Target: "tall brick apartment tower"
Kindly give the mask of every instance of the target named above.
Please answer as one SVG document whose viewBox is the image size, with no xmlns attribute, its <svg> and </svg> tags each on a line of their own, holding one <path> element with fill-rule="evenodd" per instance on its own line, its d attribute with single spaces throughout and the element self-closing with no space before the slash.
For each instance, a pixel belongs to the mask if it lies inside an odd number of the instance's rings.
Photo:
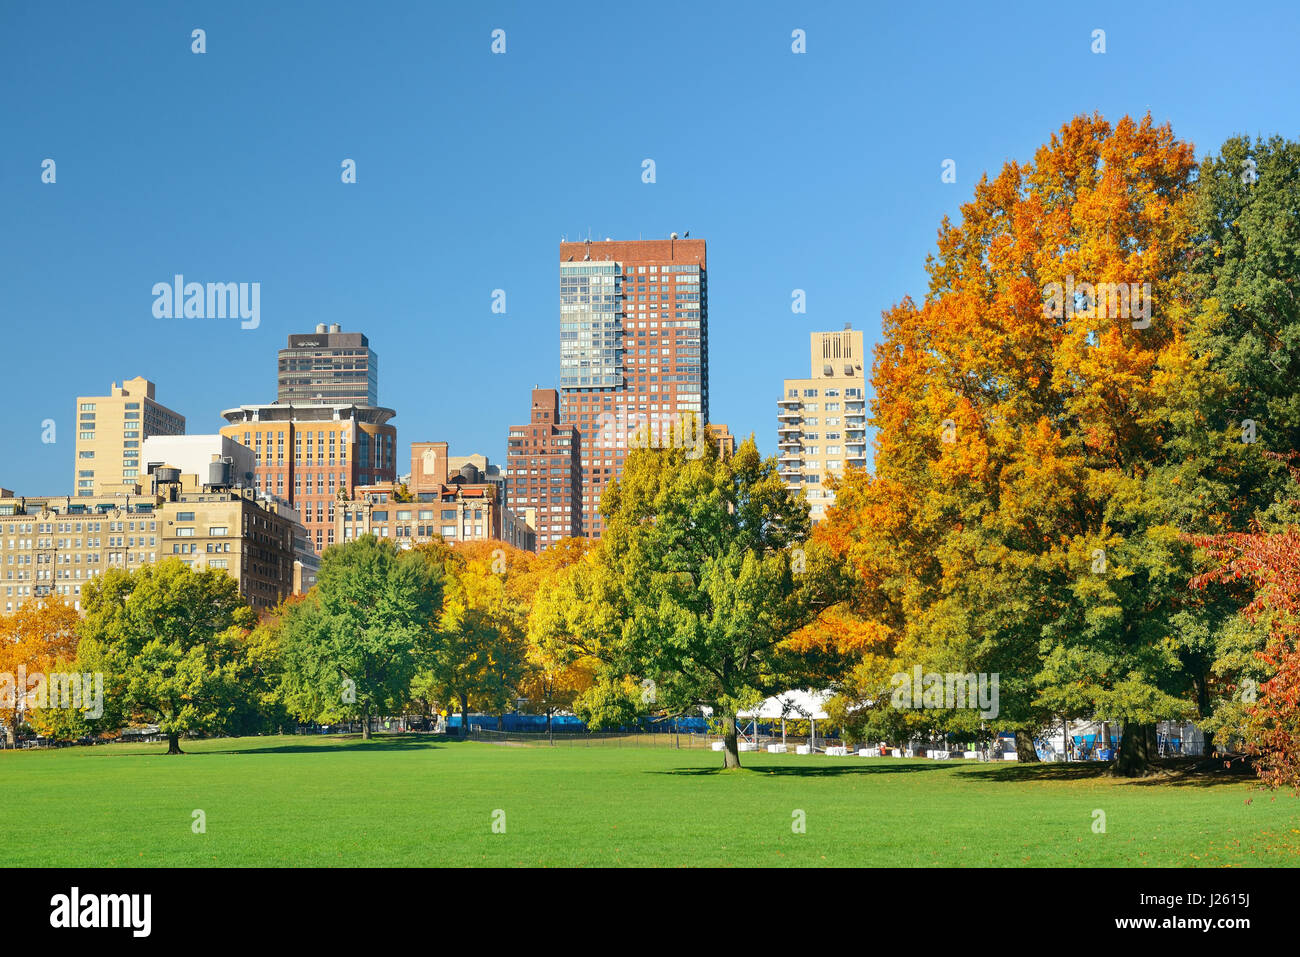
<svg viewBox="0 0 1300 957">
<path fill-rule="evenodd" d="M 560 421 L 580 431 L 581 534 L 598 539 L 603 531 L 603 521 L 597 511 L 605 486 L 620 474 L 627 447 L 627 431 L 642 422 L 658 435 L 685 412 L 697 415 L 701 427 L 708 419 L 708 301 L 705 239 L 679 239 L 676 233 L 664 240 L 562 242 L 560 246 L 561 340 Z M 619 422 L 620 428 L 602 430 L 602 423 Z"/>
<path fill-rule="evenodd" d="M 533 388 L 530 421 L 525 425 L 511 426 L 508 433 L 507 452 L 507 500 L 512 511 L 527 521 L 536 532 L 537 551 L 541 551 L 563 538 L 582 535 L 581 512 L 578 500 L 582 486 L 579 453 L 580 435 L 574 427 L 560 424 L 560 399 L 555 389 Z"/>
</svg>

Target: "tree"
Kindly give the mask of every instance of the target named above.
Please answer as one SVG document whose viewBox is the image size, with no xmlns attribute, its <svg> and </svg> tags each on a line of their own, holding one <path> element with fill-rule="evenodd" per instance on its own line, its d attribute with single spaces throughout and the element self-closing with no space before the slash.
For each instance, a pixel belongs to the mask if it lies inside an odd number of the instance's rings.
<svg viewBox="0 0 1300 957">
<path fill-rule="evenodd" d="M 1258 668 L 1250 668 L 1246 662 L 1237 662 L 1238 676 L 1230 690 L 1236 692 L 1235 727 L 1247 741 L 1247 751 L 1260 757 L 1256 767 L 1262 780 L 1270 787 L 1284 786 L 1300 792 L 1300 525 L 1294 524 L 1272 533 L 1258 526 L 1250 532 L 1192 536 L 1192 541 L 1206 551 L 1210 567 L 1190 580 L 1192 589 L 1205 590 L 1217 585 L 1239 595 L 1240 619 L 1265 635 L 1263 647 L 1255 651 Z M 1297 455 L 1269 454 L 1287 463 Z"/>
<path fill-rule="evenodd" d="M 324 552 L 316 586 L 304 600 L 287 607 L 282 625 L 286 695 L 296 713 L 311 720 L 355 719 L 361 721 L 363 739 L 369 739 L 371 717 L 404 708 L 410 698 L 412 681 L 436 640 L 433 629 L 443 590 L 443 569 L 420 550 L 399 550 L 391 541 L 367 535 L 351 542 L 334 546 Z"/>
<path fill-rule="evenodd" d="M 526 670 L 526 606 L 520 594 L 511 587 L 513 576 L 526 574 L 534 556 L 499 542 L 463 544 L 451 549 L 438 545 L 428 550 L 432 561 L 441 561 L 448 583 L 437 627 L 438 640 L 416 681 L 416 690 L 428 698 L 457 703 L 462 717 L 460 735 L 467 735 L 470 702 L 482 711 L 504 714 L 515 697 Z"/>
<path fill-rule="evenodd" d="M 520 594 L 528 605 L 526 669 L 520 685 L 520 695 L 528 699 L 526 709 L 546 715 L 548 733 L 555 714 L 560 711 L 576 711 L 580 697 L 592 693 L 599 665 L 593 658 L 578 651 L 566 627 L 564 581 L 571 571 L 594 546 L 589 540 L 568 537 L 537 556 L 527 580 L 520 582 Z M 587 711 L 584 720 L 604 721 L 604 709 Z"/>
<path fill-rule="evenodd" d="M 823 654 L 789 648 L 789 639 L 842 597 L 842 578 L 825 550 L 807 543 L 808 513 L 804 500 L 790 495 L 776 471 L 776 459 L 761 459 L 751 436 L 730 458 L 722 461 L 711 447 L 698 459 L 684 449 L 634 450 L 627 457 L 621 477 L 605 491 L 600 510 L 607 523 L 602 542 L 567 575 L 567 621 L 555 631 L 578 637 L 584 651 L 601 661 L 600 687 L 611 691 L 628 677 L 653 680 L 658 705 L 676 713 L 695 707 L 710 707 L 725 726 L 724 768 L 739 767 L 735 717 L 738 708 L 791 688 L 826 684 L 832 671 Z"/>
<path fill-rule="evenodd" d="M 860 583 L 856 604 L 903 663 L 1000 675 L 999 727 L 1016 731 L 1021 759 L 1035 760 L 1032 735 L 1056 714 L 1103 714 L 1124 719 L 1131 745 L 1120 750 L 1138 771 L 1156 719 L 1183 715 L 1185 677 L 1170 646 L 1193 550 L 1181 539 L 1151 475 L 1165 460 L 1173 426 L 1162 416 L 1188 362 L 1183 266 L 1191 229 L 1189 185 L 1194 168 L 1192 151 L 1165 127 L 1124 117 L 1113 126 L 1097 115 L 1069 121 L 1027 164 L 1007 163 L 996 177 L 981 179 L 958 224 L 943 221 L 924 304 L 905 300 L 887 313 L 873 368 L 872 422 L 879 436 L 874 474 L 848 472 L 821 536 L 854 566 Z"/>
<path fill-rule="evenodd" d="M 1255 423 L 1255 441 L 1278 454 L 1300 449 L 1300 301 L 1300 143 L 1275 136 L 1266 141 L 1240 136 L 1227 140 L 1217 154 L 1202 159 L 1195 191 L 1194 234 L 1189 267 L 1201 305 L 1213 304 L 1212 315 L 1196 329 L 1193 344 L 1199 353 L 1211 356 L 1229 384 L 1219 421 L 1211 423 L 1214 429 L 1228 427 L 1239 434 L 1244 419 Z M 1255 491 L 1245 486 L 1238 493 L 1249 497 Z"/>
<path fill-rule="evenodd" d="M 1186 335 L 1188 352 L 1163 416 L 1175 426 L 1167 444 L 1168 462 L 1155 474 L 1169 519 L 1192 537 L 1277 534 L 1300 521 L 1300 486 L 1285 466 L 1300 437 L 1300 259 L 1300 144 L 1275 137 L 1266 141 L 1234 137 L 1201 162 L 1194 191 L 1193 233 L 1186 261 L 1193 309 Z M 1217 566 L 1198 566 L 1198 586 L 1185 605 L 1177 635 L 1180 666 L 1189 677 L 1207 747 L 1213 751 L 1215 734 L 1242 735 L 1248 710 L 1237 691 L 1243 682 L 1263 680 L 1261 653 L 1265 651 L 1269 633 L 1261 618 L 1237 614 L 1250 597 L 1211 574 Z"/>
<path fill-rule="evenodd" d="M 255 623 L 256 615 L 239 594 L 236 580 L 223 571 L 212 569 L 195 571 L 177 558 L 132 570 L 111 569 L 91 582 L 83 597 L 86 615 L 79 657 L 83 665 L 104 670 L 110 698 L 119 700 L 125 715 L 154 723 L 168 736 L 168 754 L 181 754 L 180 733 L 224 730 L 246 692 L 240 681 L 240 637 Z"/>
<path fill-rule="evenodd" d="M 635 724 L 638 718 L 650 701 L 646 689 L 627 676 L 619 677 L 606 674 L 594 677 L 591 683 L 579 693 L 574 695 L 573 708 L 576 715 L 593 731 L 614 730 Z"/>
<path fill-rule="evenodd" d="M 270 733 L 283 727 L 290 717 L 285 697 L 284 678 L 284 621 L 289 609 L 304 602 L 304 596 L 290 596 L 272 611 L 262 614 L 254 627 L 235 636 L 236 658 L 239 668 L 237 679 L 244 692 L 230 721 L 232 734 Z"/>
<path fill-rule="evenodd" d="M 5 728 L 6 739 L 10 747 L 15 745 L 19 728 L 37 706 L 35 691 L 28 679 L 42 676 L 48 692 L 50 673 L 73 660 L 76 652 L 80 617 L 72 607 L 60 600 L 41 601 L 30 600 L 21 604 L 13 614 L 0 619 L 0 675 L 8 676 L 9 687 L 0 681 L 0 720 Z"/>
</svg>

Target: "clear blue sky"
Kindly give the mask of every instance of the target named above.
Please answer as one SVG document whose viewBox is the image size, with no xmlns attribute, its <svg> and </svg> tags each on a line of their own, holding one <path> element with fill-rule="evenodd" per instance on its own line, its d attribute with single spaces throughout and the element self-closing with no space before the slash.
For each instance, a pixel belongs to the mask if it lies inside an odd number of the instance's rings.
<svg viewBox="0 0 1300 957">
<path fill-rule="evenodd" d="M 157 381 L 160 400 L 188 417 L 189 432 L 216 432 L 222 408 L 275 399 L 276 353 L 288 335 L 327 321 L 365 332 L 380 356 L 380 402 L 395 409 L 403 460 L 410 441 L 448 439 L 455 455 L 477 451 L 503 462 L 507 426 L 527 419 L 530 388 L 558 377 L 558 243 L 561 237 L 661 237 L 686 230 L 709 241 L 712 417 L 775 452 L 775 404 L 784 377 L 806 375 L 807 332 L 852 323 L 877 340 L 882 309 L 925 290 L 924 262 L 942 215 L 955 213 L 981 172 L 1031 153 L 1074 113 L 1152 113 L 1205 155 L 1233 133 L 1300 135 L 1297 4 L 980 4 L 667 2 L 651 4 L 120 2 L 0 3 L 0 320 L 4 329 L 0 484 L 29 495 L 73 490 L 74 398 L 139 374 Z M 151 286 L 180 272 L 192 280 L 261 282 L 261 328 L 245 332 L 235 321 L 155 320 Z M 358 162 L 358 184 L 340 183 L 342 159 Z M 791 314 L 792 289 L 807 290 L 808 313 Z M 490 312 L 493 289 L 507 290 L 507 316 Z M 207 30 L 207 54 L 190 53 L 193 28 Z M 41 184 L 41 161 L 56 159 L 57 184 Z M 807 54 L 791 53 L 792 29 L 807 31 Z M 490 53 L 492 29 L 506 30 L 507 53 Z M 940 182 L 943 159 L 957 161 L 957 184 Z M 641 183 L 642 159 L 657 161 L 657 183 Z M 1107 53 L 1091 53 L 1091 31 L 1105 29 Z M 45 418 L 57 421 L 58 442 L 40 442 Z"/>
</svg>

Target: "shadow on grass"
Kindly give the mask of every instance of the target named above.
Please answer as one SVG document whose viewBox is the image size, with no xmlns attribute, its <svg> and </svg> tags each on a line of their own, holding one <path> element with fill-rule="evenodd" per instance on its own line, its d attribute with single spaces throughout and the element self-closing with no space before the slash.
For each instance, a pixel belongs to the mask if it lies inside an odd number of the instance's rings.
<svg viewBox="0 0 1300 957">
<path fill-rule="evenodd" d="M 409 733 L 400 735 L 381 735 L 365 740 L 358 734 L 324 735 L 301 736 L 312 743 L 298 743 L 241 748 L 207 748 L 185 752 L 191 754 L 257 755 L 262 754 L 317 754 L 326 753 L 371 751 L 394 752 L 420 750 L 436 750 L 446 745 L 462 743 L 462 739 L 433 734 Z M 188 743 L 182 740 L 182 749 Z"/>
<path fill-rule="evenodd" d="M 794 765 L 757 765 L 743 766 L 739 769 L 725 769 L 721 767 L 699 768 L 681 768 L 658 771 L 648 770 L 643 773 L 682 776 L 703 776 L 741 772 L 751 772 L 755 774 L 794 777 L 825 777 L 855 775 L 894 774 L 952 770 L 955 766 L 951 764 L 909 762 L 894 764 L 812 764 L 800 766 Z"/>
<path fill-rule="evenodd" d="M 1236 784 L 1255 779 L 1254 774 L 1240 762 L 1232 762 L 1231 767 L 1223 767 L 1223 762 L 1192 758 L 1158 760 L 1154 762 L 1151 773 L 1145 776 L 1128 778 L 1112 774 L 1112 765 L 1106 762 L 1050 763 L 1026 764 L 1010 763 L 1006 765 L 984 766 L 967 770 L 966 775 L 978 780 L 998 783 L 1073 782 L 1095 780 L 1140 786 L 1207 787 Z"/>
</svg>

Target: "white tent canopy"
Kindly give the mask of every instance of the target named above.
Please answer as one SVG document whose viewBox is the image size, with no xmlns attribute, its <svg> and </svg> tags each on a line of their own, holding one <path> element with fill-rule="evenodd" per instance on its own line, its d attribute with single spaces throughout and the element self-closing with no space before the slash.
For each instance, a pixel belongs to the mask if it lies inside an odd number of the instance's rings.
<svg viewBox="0 0 1300 957">
<path fill-rule="evenodd" d="M 828 690 L 813 692 L 802 690 L 791 690 L 767 699 L 755 708 L 738 711 L 738 717 L 746 719 L 771 720 L 789 719 L 794 720 L 825 720 L 829 717 L 825 709 L 825 704 L 832 696 L 832 692 Z"/>
</svg>

